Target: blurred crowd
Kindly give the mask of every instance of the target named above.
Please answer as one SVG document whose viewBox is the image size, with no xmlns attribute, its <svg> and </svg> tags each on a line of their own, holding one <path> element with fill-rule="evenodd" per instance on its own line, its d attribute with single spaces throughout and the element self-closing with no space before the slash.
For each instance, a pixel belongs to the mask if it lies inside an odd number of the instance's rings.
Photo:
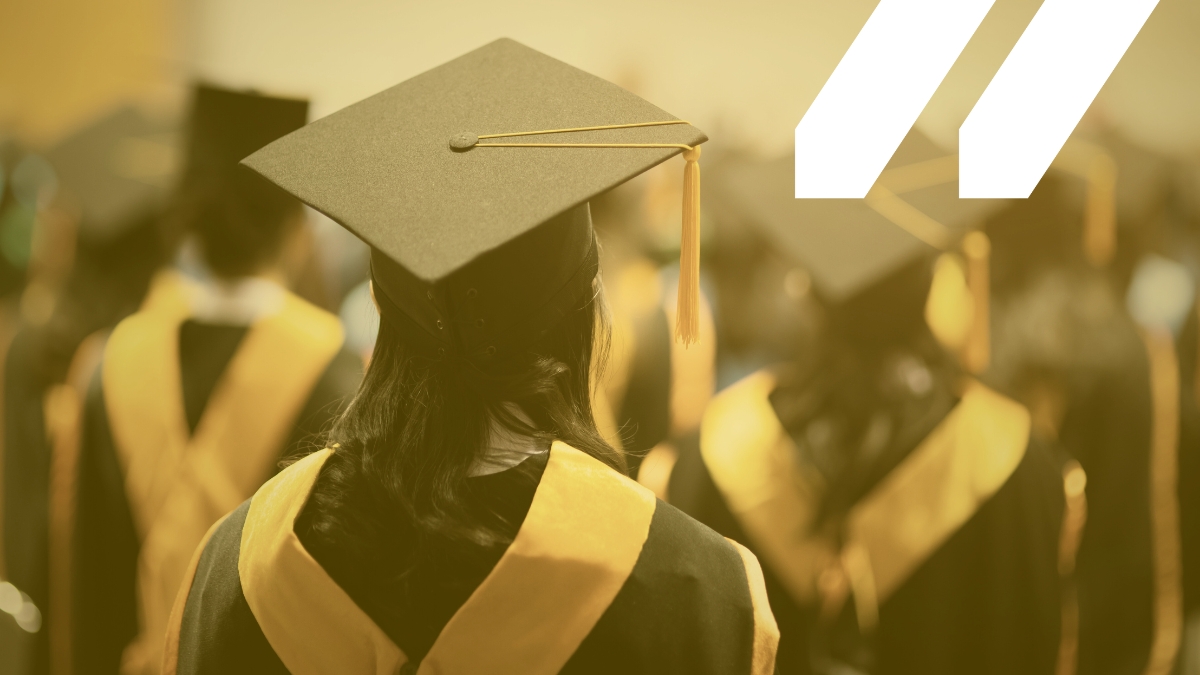
<svg viewBox="0 0 1200 675">
<path fill-rule="evenodd" d="M 700 341 L 685 349 L 674 337 L 683 161 L 676 158 L 592 200 L 611 335 L 604 358 L 597 360 L 596 422 L 639 483 L 726 536 L 756 542 L 784 641 L 778 672 L 869 673 L 906 648 L 936 651 L 949 643 L 973 644 L 989 626 L 956 627 L 928 619 L 929 606 L 945 599 L 911 590 L 951 575 L 962 566 L 992 569 L 994 588 L 936 586 L 956 599 L 1046 618 L 1058 639 L 1040 645 L 1040 633 L 991 635 L 1015 651 L 1050 650 L 1061 674 L 1200 673 L 1200 202 L 1200 164 L 1152 151 L 1099 124 L 1073 135 L 1028 200 L 958 200 L 956 156 L 914 129 L 866 200 L 801 203 L 789 198 L 791 157 L 767 156 L 714 136 L 703 157 Z M 111 630 L 76 617 L 78 584 L 105 585 L 106 564 L 81 527 L 106 507 L 89 496 L 88 481 L 121 481 L 89 465 L 85 421 L 109 337 L 122 320 L 154 303 L 178 303 L 202 320 L 197 344 L 225 344 L 187 421 L 192 433 L 235 348 L 266 302 L 247 283 L 261 277 L 341 325 L 342 343 L 312 377 L 314 390 L 329 384 L 322 415 L 301 419 L 269 453 L 271 461 L 309 449 L 352 394 L 372 352 L 379 319 L 369 290 L 369 249 L 322 214 L 308 209 L 280 214 L 269 241 L 204 226 L 195 190 L 202 92 L 222 88 L 196 84 L 189 108 L 170 115 L 129 103 L 108 110 L 49 144 L 0 135 L 0 516 L 0 673 L 64 675 L 94 671 L 73 657 L 83 633 Z M 1019 405 L 1030 438 L 991 488 L 969 485 L 963 517 L 939 535 L 935 523 L 906 521 L 904 497 L 880 506 L 881 529 L 914 529 L 931 543 L 890 551 L 899 570 L 892 585 L 861 589 L 852 562 L 842 563 L 843 577 L 783 569 L 797 553 L 758 529 L 781 513 L 764 506 L 790 469 L 821 488 L 810 515 L 789 525 L 847 541 L 869 498 L 912 465 L 908 460 L 952 408 L 980 386 Z M 754 468 L 757 438 L 772 424 L 787 441 L 788 467 Z M 981 517 L 1016 529 L 995 546 L 953 547 Z M 981 469 L 949 464 L 916 489 L 932 494 L 979 479 Z M 1003 572 L 1031 568 L 1006 557 L 1041 556 L 1050 561 L 1048 579 Z M 130 642 L 146 609 L 119 609 L 111 622 L 134 621 Z M 207 324 L 241 326 L 241 334 L 202 333 Z"/>
</svg>

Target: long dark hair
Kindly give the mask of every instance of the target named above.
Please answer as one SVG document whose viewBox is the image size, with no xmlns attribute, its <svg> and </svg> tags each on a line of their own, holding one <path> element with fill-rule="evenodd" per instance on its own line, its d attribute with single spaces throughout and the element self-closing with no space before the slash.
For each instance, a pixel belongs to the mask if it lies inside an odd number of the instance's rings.
<svg viewBox="0 0 1200 675">
<path fill-rule="evenodd" d="M 467 472 L 485 449 L 491 424 L 499 424 L 513 432 L 537 438 L 547 446 L 558 439 L 620 471 L 623 467 L 622 457 L 601 437 L 592 417 L 592 367 L 606 351 L 608 331 L 597 281 L 595 292 L 521 355 L 515 357 L 502 374 L 485 374 L 461 359 L 425 356 L 407 345 L 400 332 L 385 319 L 381 325 L 370 365 L 357 395 L 331 431 L 329 443 L 336 446 L 297 525 L 317 547 L 338 551 L 338 558 L 389 568 L 398 557 L 416 564 L 404 551 L 388 550 L 397 541 L 435 542 L 488 551 L 500 550 L 514 538 L 518 526 L 495 514 L 481 513 L 472 502 Z M 516 403 L 533 424 L 520 420 L 506 405 Z"/>
</svg>

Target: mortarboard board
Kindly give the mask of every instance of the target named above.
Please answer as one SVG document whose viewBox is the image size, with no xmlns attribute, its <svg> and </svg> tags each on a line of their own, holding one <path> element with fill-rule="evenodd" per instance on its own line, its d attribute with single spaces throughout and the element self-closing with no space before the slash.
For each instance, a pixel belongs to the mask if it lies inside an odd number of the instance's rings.
<svg viewBox="0 0 1200 675">
<path fill-rule="evenodd" d="M 948 248 L 997 208 L 1001 201 L 957 198 L 957 157 L 944 153 L 916 130 L 908 134 L 866 199 L 794 199 L 794 158 L 790 155 L 768 161 L 741 160 L 724 167 L 710 181 L 709 194 L 721 202 L 723 212 L 759 230 L 777 248 L 809 273 L 819 296 L 828 304 L 842 304 L 917 258 Z"/>
<path fill-rule="evenodd" d="M 253 91 L 230 90 L 202 83 L 194 86 L 186 132 L 186 161 L 174 203 L 177 223 L 197 236 L 205 249 L 205 259 L 214 274 L 232 277 L 250 273 L 265 250 L 262 246 L 278 240 L 286 223 L 300 211 L 300 204 L 290 195 L 239 163 L 244 156 L 303 126 L 307 122 L 308 104 L 307 100 L 269 96 Z"/>
<path fill-rule="evenodd" d="M 46 158 L 55 169 L 62 191 L 70 196 L 80 210 L 82 234 L 105 238 L 118 235 L 122 229 L 160 205 L 176 172 L 178 139 L 173 126 L 147 116 L 134 107 L 123 107 L 86 125 L 57 144 L 46 153 Z"/>
<path fill-rule="evenodd" d="M 307 100 L 268 96 L 257 92 L 229 90 L 208 84 L 201 83 L 194 86 L 186 139 L 187 157 L 183 177 L 184 185 L 235 174 L 242 171 L 239 166 L 241 159 L 277 139 L 304 126 L 307 121 L 309 104 Z"/>
<path fill-rule="evenodd" d="M 480 368 L 499 362 L 549 328 L 582 293 L 590 293 L 597 255 L 586 201 L 683 151 L 687 157 L 685 211 L 691 206 L 691 226 L 698 217 L 698 144 L 707 140 L 703 133 L 624 89 L 508 39 L 498 40 L 315 122 L 251 155 L 243 163 L 359 236 L 372 247 L 372 274 L 384 317 L 407 326 L 409 335 L 442 353 L 460 354 Z M 699 255 L 694 246 L 688 253 L 694 274 Z"/>
<path fill-rule="evenodd" d="M 970 369 L 979 373 L 986 365 L 989 350 L 986 314 L 989 243 L 981 233 L 966 236 L 1004 203 L 999 200 L 959 199 L 957 189 L 957 156 L 946 154 L 915 129 L 908 134 L 865 199 L 794 199 L 794 159 L 791 155 L 771 161 L 738 160 L 715 174 L 710 191 L 727 217 L 754 227 L 783 254 L 809 273 L 818 297 L 829 307 L 845 307 L 849 315 L 880 310 L 879 297 L 860 303 L 858 299 L 869 294 L 886 298 L 886 289 L 879 288 L 916 263 L 961 241 L 968 261 L 967 278 L 975 308 L 963 355 Z M 863 317 L 855 317 L 856 325 L 862 326 Z"/>
</svg>

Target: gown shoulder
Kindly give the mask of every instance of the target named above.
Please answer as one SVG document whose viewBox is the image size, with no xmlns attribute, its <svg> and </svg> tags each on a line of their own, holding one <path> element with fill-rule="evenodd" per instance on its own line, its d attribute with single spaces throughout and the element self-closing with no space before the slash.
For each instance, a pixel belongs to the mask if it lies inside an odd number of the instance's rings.
<svg viewBox="0 0 1200 675">
<path fill-rule="evenodd" d="M 215 530 L 200 554 L 195 573 L 183 610 L 178 638 L 177 675 L 239 674 L 243 673 L 284 674 L 289 673 L 271 647 L 254 617 L 243 593 L 238 568 L 242 531 L 250 505 L 249 499 L 228 515 Z"/>
</svg>

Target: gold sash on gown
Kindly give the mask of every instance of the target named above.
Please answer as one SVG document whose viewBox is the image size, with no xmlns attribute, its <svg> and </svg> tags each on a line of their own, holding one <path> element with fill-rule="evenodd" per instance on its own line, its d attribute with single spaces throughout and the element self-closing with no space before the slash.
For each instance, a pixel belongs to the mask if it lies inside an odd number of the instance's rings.
<svg viewBox="0 0 1200 675">
<path fill-rule="evenodd" d="M 1150 518 L 1153 568 L 1153 632 L 1145 675 L 1165 675 L 1172 672 L 1181 647 L 1183 624 L 1183 582 L 1178 484 L 1180 404 L 1180 372 L 1173 336 L 1167 327 L 1142 328 L 1141 336 L 1147 350 L 1152 406 L 1152 419 L 1150 447 Z"/>
<path fill-rule="evenodd" d="M 744 379 L 714 398 L 701 426 L 701 455 L 723 499 L 765 562 L 795 601 L 807 605 L 828 597 L 818 591 L 828 583 L 830 570 L 843 577 L 853 593 L 860 622 L 869 627 L 877 617 L 877 608 L 1007 481 L 1023 457 L 1029 440 L 1030 416 L 1022 406 L 974 382 L 968 387 L 959 403 L 921 444 L 848 513 L 844 544 L 840 549 L 810 531 L 822 488 L 820 477 L 799 462 L 795 445 L 780 423 L 768 398 L 777 384 L 774 374 L 764 369 Z"/>
<path fill-rule="evenodd" d="M 253 323 L 215 388 L 193 435 L 189 435 L 184 409 L 179 354 L 179 327 L 187 316 L 184 287 L 162 287 L 158 295 L 178 301 L 153 304 L 119 324 L 107 343 L 101 375 L 110 427 L 124 477 L 126 493 L 140 542 L 137 581 L 140 632 L 123 654 L 122 673 L 144 675 L 159 672 L 170 610 L 195 549 L 214 522 L 249 497 L 269 476 L 311 390 L 341 346 L 344 335 L 337 318 L 288 293 L 280 310 Z"/>
<path fill-rule="evenodd" d="M 492 571 L 447 624 L 416 671 L 420 675 L 471 673 L 549 675 L 559 672 L 603 615 L 633 570 L 647 538 L 657 502 L 650 491 L 578 450 L 556 441 L 528 514 L 513 542 Z M 300 461 L 268 482 L 253 498 L 242 532 L 238 570 L 244 596 L 270 645 L 293 675 L 373 674 L 391 675 L 407 662 L 407 657 L 311 557 L 294 533 L 294 524 L 330 451 L 324 450 Z M 746 570 L 755 616 L 753 675 L 772 673 L 778 632 L 766 601 L 761 571 L 753 555 L 738 546 Z M 167 654 L 176 654 L 178 626 L 188 593 L 181 592 L 174 611 L 175 629 L 168 641 Z"/>
<path fill-rule="evenodd" d="M 81 446 L 82 418 L 88 387 L 104 353 L 110 330 L 104 329 L 91 334 L 81 342 L 72 359 L 65 381 L 52 386 L 45 392 L 43 406 L 47 441 L 50 449 L 51 461 L 48 508 L 48 546 L 49 614 L 47 627 L 49 646 L 49 672 L 53 675 L 68 675 L 74 672 L 73 655 L 72 581 L 74 576 L 72 541 L 75 523 L 78 463 Z M 163 269 L 152 279 L 140 309 L 167 314 L 186 314 L 188 306 L 187 285 L 177 272 Z"/>
</svg>

